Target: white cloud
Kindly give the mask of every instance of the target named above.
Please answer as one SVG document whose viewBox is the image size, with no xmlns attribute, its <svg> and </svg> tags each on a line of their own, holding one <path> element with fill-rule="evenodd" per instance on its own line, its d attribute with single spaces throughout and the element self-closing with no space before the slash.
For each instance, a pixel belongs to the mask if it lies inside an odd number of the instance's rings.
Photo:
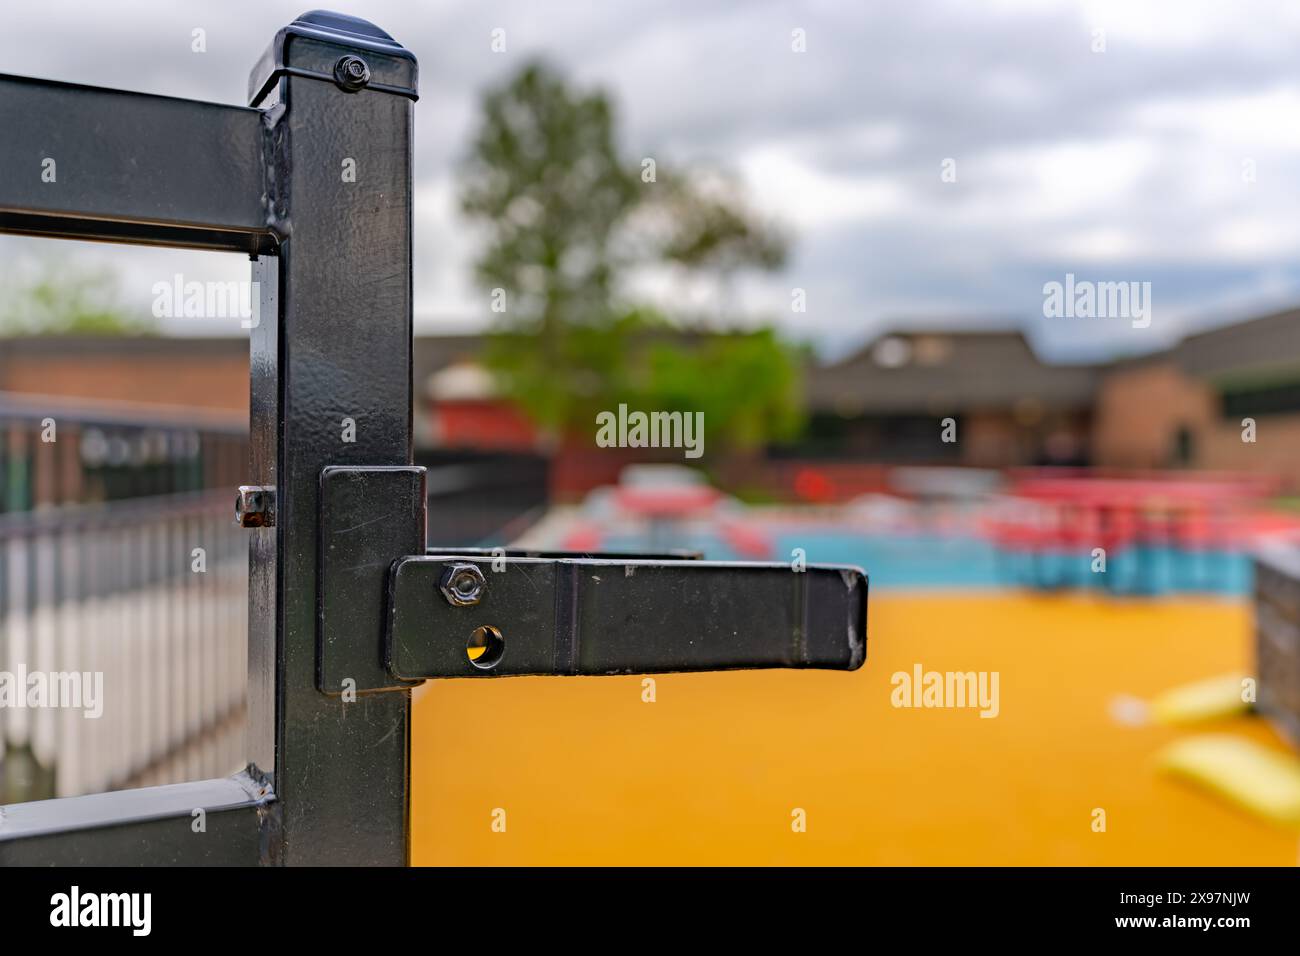
<svg viewBox="0 0 1300 956">
<path fill-rule="evenodd" d="M 662 161 L 711 162 L 740 171 L 756 207 L 779 216 L 796 232 L 791 264 L 784 274 L 742 279 L 732 294 L 746 308 L 781 316 L 792 330 L 856 337 L 898 315 L 1032 316 L 1043 275 L 1078 266 L 1129 276 L 1156 275 L 1169 310 L 1248 301 L 1253 288 L 1269 303 L 1296 286 L 1300 250 L 1300 82 L 1294 78 L 1294 38 L 1300 28 L 1300 5 L 1257 0 L 1222 3 L 1205 0 L 989 0 L 755 3 L 673 0 L 636 8 L 578 0 L 485 0 L 474 5 L 367 0 L 356 7 L 420 56 L 423 88 L 416 129 L 415 294 L 418 329 L 460 327 L 490 315 L 470 274 L 477 237 L 456 209 L 454 160 L 466 150 L 481 88 L 502 81 L 528 54 L 543 53 L 579 81 L 612 90 L 629 155 L 652 154 Z M 249 68 L 279 28 L 303 11 L 294 0 L 237 0 L 197 9 L 161 0 L 128 0 L 109 6 L 71 0 L 9 8 L 0 51 L 9 72 L 239 103 Z M 172 253 L 71 245 L 65 250 L 122 268 L 124 291 L 173 269 Z M 811 311 L 797 318 L 781 308 L 794 285 L 807 287 Z M 509 54 L 491 54 L 486 37 L 496 25 L 508 30 Z M 222 276 L 248 268 L 239 257 L 214 257 L 209 267 Z M 808 30 L 808 53 L 792 54 L 788 38 L 794 25 Z M 940 183 L 939 162 L 950 155 L 958 162 L 958 182 Z M 208 54 L 189 51 L 192 27 L 208 28 Z M 1090 53 L 1091 30 L 1106 29 L 1107 53 Z M 672 299 L 672 281 L 650 277 L 643 281 Z M 1242 181 L 1244 160 L 1254 162 L 1255 182 Z"/>
<path fill-rule="evenodd" d="M 781 145 L 761 145 L 739 157 L 738 165 L 757 205 L 802 229 L 814 229 L 850 221 L 869 221 L 902 210 L 905 193 L 900 183 L 884 177 L 838 175 L 822 171 L 802 160 L 795 152 Z"/>
</svg>

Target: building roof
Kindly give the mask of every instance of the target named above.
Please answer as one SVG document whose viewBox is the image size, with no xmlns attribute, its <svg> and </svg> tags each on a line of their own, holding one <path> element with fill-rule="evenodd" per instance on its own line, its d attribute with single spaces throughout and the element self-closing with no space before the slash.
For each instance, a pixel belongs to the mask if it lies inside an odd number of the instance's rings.
<svg viewBox="0 0 1300 956">
<path fill-rule="evenodd" d="M 1047 365 L 1039 359 L 1021 331 L 919 331 L 910 329 L 884 333 L 844 360 L 809 371 L 807 390 L 809 404 L 815 409 L 854 414 L 954 411 L 1009 407 L 1027 398 L 1048 409 L 1083 408 L 1091 403 L 1098 377 L 1096 366 Z"/>
<path fill-rule="evenodd" d="M 1300 309 L 1290 309 L 1188 336 L 1169 351 L 1169 355 L 1186 373 L 1215 379 L 1270 376 L 1275 373 L 1300 374 Z"/>
</svg>

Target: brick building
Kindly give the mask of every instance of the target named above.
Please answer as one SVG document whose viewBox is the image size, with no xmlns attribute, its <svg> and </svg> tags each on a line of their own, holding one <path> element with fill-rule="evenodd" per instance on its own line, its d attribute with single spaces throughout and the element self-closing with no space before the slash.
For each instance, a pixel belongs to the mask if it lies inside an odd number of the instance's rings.
<svg viewBox="0 0 1300 956">
<path fill-rule="evenodd" d="M 1299 308 L 1192 335 L 1166 351 L 1103 365 L 1052 364 L 1042 361 L 1019 330 L 898 330 L 881 335 L 845 359 L 808 369 L 805 378 L 809 425 L 801 441 L 773 452 L 785 457 L 884 463 L 941 463 L 987 467 L 1056 463 L 1142 469 L 1181 467 L 1276 474 L 1294 491 L 1300 488 L 1300 315 Z M 0 340 L 0 390 L 247 412 L 248 400 L 248 346 L 242 338 L 41 338 Z M 494 396 L 491 379 L 476 362 L 484 343 L 478 335 L 417 336 L 412 357 L 417 445 L 502 450 L 537 450 L 537 436 L 524 414 Z M 579 472 L 604 481 L 623 459 L 610 453 L 584 457 L 571 449 L 572 469 L 557 462 L 557 473 Z M 953 418 L 959 441 L 942 442 L 940 421 Z M 1254 419 L 1257 442 L 1242 442 L 1242 419 Z"/>
<path fill-rule="evenodd" d="M 1188 467 L 1275 474 L 1292 490 L 1300 490 L 1300 308 L 1278 313 L 1192 335 L 1167 351 L 1115 364 L 1105 369 L 1097 395 L 1092 440 L 1096 462 L 1126 468 Z M 1254 420 L 1255 442 L 1243 441 L 1243 420 Z"/>
<path fill-rule="evenodd" d="M 249 344 L 243 338 L 81 337 L 0 338 L 0 391 L 114 401 L 226 410 L 247 414 L 249 399 Z"/>
<path fill-rule="evenodd" d="M 809 370 L 806 389 L 811 424 L 797 451 L 818 456 L 994 467 L 1022 464 L 1080 464 L 1086 462 L 1092 411 L 1098 388 L 1099 370 L 1091 366 L 1048 365 L 1039 359 L 1022 333 L 1016 330 L 955 331 L 938 329 L 887 332 L 840 362 Z M 944 441 L 940 422 L 951 417 L 957 442 Z"/>
</svg>

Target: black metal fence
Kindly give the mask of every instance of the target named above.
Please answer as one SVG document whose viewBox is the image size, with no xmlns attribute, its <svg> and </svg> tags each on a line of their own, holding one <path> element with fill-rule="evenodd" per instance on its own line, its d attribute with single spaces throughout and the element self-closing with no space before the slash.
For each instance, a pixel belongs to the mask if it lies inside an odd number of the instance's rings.
<svg viewBox="0 0 1300 956">
<path fill-rule="evenodd" d="M 241 417 L 194 408 L 173 409 L 0 393 L 0 513 L 28 512 L 49 507 L 107 503 L 150 496 L 163 496 L 238 485 L 248 460 L 248 427 Z"/>
<path fill-rule="evenodd" d="M 0 707 L 0 804 L 226 776 L 242 767 L 247 655 L 247 537 L 232 521 L 231 503 L 249 457 L 246 424 L 191 408 L 176 411 L 97 407 L 56 399 L 0 394 L 0 672 L 26 693 L 29 674 L 58 675 L 80 682 L 85 707 Z M 455 545 L 507 544 L 543 512 L 547 500 L 547 462 L 536 455 L 429 450 L 417 456 L 429 471 L 429 532 L 432 544 Z"/>
<path fill-rule="evenodd" d="M 6 802 L 73 795 L 228 774 L 241 766 L 246 661 L 247 543 L 230 518 L 230 494 L 248 454 L 246 427 L 236 420 L 192 410 L 95 409 L 54 399 L 0 395 L 0 681 L 7 681 L 9 698 L 0 710 L 0 794 Z M 39 699 L 57 686 L 66 699 Z"/>
<path fill-rule="evenodd" d="M 464 450 L 420 450 L 415 453 L 415 463 L 427 467 L 428 511 L 427 515 L 428 543 L 435 546 L 459 545 L 472 546 L 507 545 L 540 517 L 548 502 L 548 460 L 543 456 L 525 453 L 475 452 Z"/>
</svg>

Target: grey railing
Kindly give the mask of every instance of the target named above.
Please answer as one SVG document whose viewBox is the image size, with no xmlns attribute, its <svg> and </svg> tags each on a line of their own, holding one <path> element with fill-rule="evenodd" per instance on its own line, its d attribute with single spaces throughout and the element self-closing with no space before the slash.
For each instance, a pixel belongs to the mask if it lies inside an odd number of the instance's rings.
<svg viewBox="0 0 1300 956">
<path fill-rule="evenodd" d="M 174 783 L 229 774 L 243 767 L 247 641 L 247 534 L 232 521 L 232 500 L 248 457 L 246 425 L 197 409 L 142 409 L 0 393 L 0 677 L 25 696 L 33 673 L 42 681 L 82 682 L 77 693 L 93 695 L 99 681 L 101 699 L 90 701 L 100 716 L 83 716 L 86 707 L 36 705 L 0 698 L 0 801 L 2 803 Z M 546 501 L 546 462 L 535 456 L 428 452 L 430 526 L 439 544 L 504 544 L 538 514 Z"/>
<path fill-rule="evenodd" d="M 1255 589 L 1256 665 L 1259 682 L 1257 706 L 1259 710 L 1274 720 L 1293 741 L 1300 743 L 1300 541 L 1282 542 L 1278 541 L 1257 549 L 1255 561 Z"/>
<path fill-rule="evenodd" d="M 240 481 L 248 460 L 248 426 L 239 415 L 196 408 L 172 408 L 0 392 L 0 513 L 24 512 L 42 508 L 176 494 L 216 488 L 233 489 Z M 123 375 L 133 374 L 129 367 L 123 367 Z"/>
<path fill-rule="evenodd" d="M 11 801 L 75 795 L 226 774 L 239 767 L 244 720 L 247 580 L 246 541 L 231 521 L 232 490 L 247 459 L 247 428 L 238 418 L 191 409 L 139 408 L 47 397 L 0 394 L 0 798 Z"/>
<path fill-rule="evenodd" d="M 246 542 L 230 519 L 230 496 L 223 492 L 200 492 L 0 516 L 0 670 L 23 698 L 0 709 L 3 750 L 0 769 L 7 801 L 67 796 L 228 774 L 241 766 L 245 690 L 247 570 Z"/>
</svg>

